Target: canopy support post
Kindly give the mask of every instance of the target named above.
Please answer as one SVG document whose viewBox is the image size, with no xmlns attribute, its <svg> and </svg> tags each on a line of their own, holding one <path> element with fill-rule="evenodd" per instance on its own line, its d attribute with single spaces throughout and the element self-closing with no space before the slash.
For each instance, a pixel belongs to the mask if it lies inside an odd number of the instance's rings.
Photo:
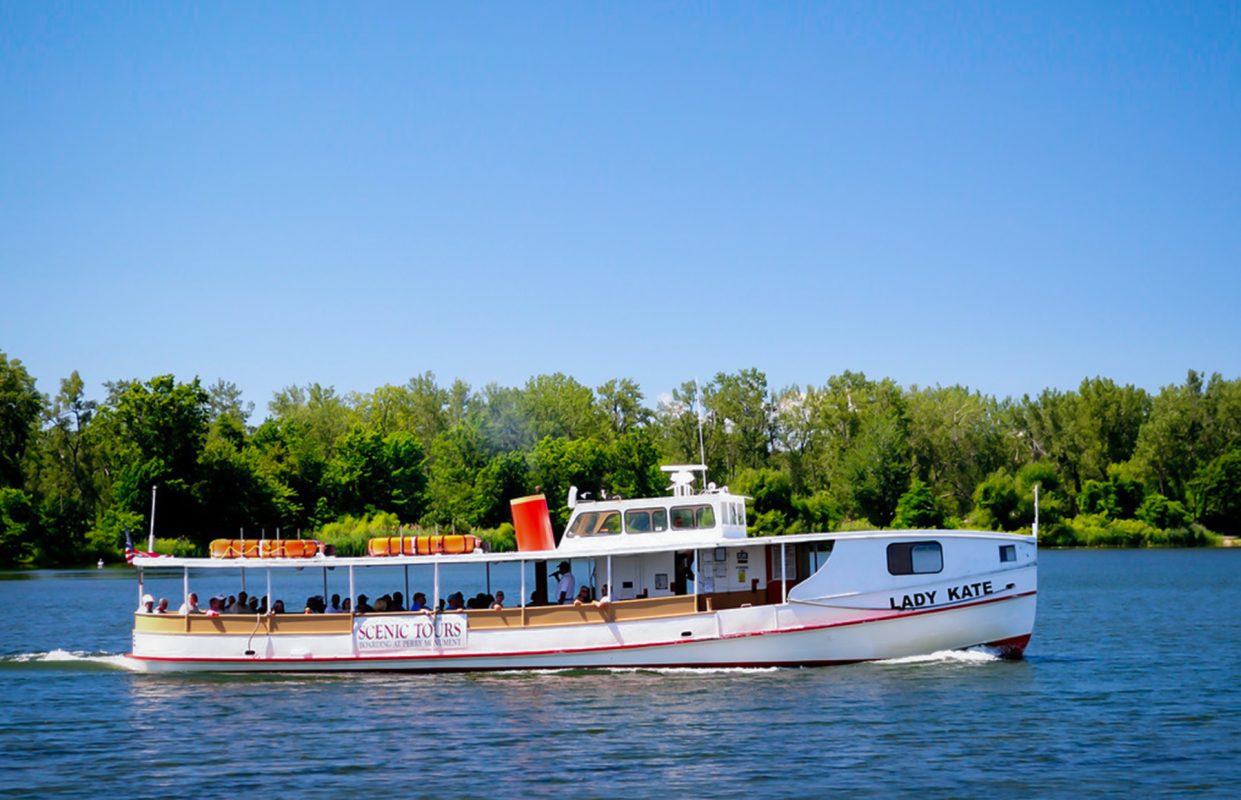
<svg viewBox="0 0 1241 800">
<path fill-rule="evenodd" d="M 780 548 L 781 568 L 780 572 L 781 576 L 782 592 L 782 603 L 787 603 L 788 592 L 787 579 L 786 542 L 781 542 Z"/>
</svg>

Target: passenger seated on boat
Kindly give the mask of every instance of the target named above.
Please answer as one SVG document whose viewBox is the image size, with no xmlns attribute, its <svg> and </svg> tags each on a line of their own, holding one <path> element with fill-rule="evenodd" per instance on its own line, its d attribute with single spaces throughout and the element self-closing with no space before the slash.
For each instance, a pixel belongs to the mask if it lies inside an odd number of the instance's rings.
<svg viewBox="0 0 1241 800">
<path fill-rule="evenodd" d="M 350 598 L 344 598 L 341 608 L 343 613 L 352 613 L 351 600 Z"/>
<path fill-rule="evenodd" d="M 325 613 L 342 613 L 340 593 L 336 593 L 331 596 L 331 604 L 327 608 Z"/>
<path fill-rule="evenodd" d="M 168 613 L 168 602 L 167 598 L 161 597 L 156 608 L 156 614 L 164 614 Z"/>
<path fill-rule="evenodd" d="M 179 607 L 178 614 L 183 615 L 193 613 L 202 613 L 198 605 L 198 595 L 192 591 L 188 596 L 186 601 Z"/>
<path fill-rule="evenodd" d="M 447 610 L 452 611 L 459 611 L 464 610 L 465 607 L 463 594 L 460 592 L 453 592 L 447 599 Z"/>
<path fill-rule="evenodd" d="M 359 594 L 357 598 L 357 603 L 355 607 L 355 613 L 362 614 L 372 613 L 374 609 L 368 602 L 368 597 L 364 594 Z"/>
<path fill-rule="evenodd" d="M 256 613 L 263 615 L 268 614 L 268 600 L 267 596 L 263 596 L 260 600 L 257 608 Z"/>
<path fill-rule="evenodd" d="M 237 602 L 237 598 L 233 595 L 230 595 L 221 603 L 221 607 L 220 609 L 221 613 L 225 613 L 232 614 Z"/>
<path fill-rule="evenodd" d="M 494 600 L 489 607 L 493 610 L 502 610 L 504 607 L 504 593 L 502 590 L 498 590 L 495 595 Z"/>
<path fill-rule="evenodd" d="M 398 590 L 392 594 L 389 606 L 389 611 L 404 611 L 405 609 L 404 598 L 403 593 Z"/>
<path fill-rule="evenodd" d="M 258 613 L 258 598 L 253 596 L 249 599 L 249 613 Z"/>
<path fill-rule="evenodd" d="M 325 604 L 322 596 L 316 595 L 308 597 L 304 609 L 304 613 L 309 613 L 316 614 L 325 612 Z"/>
<path fill-rule="evenodd" d="M 390 610 L 389 606 L 390 606 L 391 599 L 389 595 L 385 594 L 377 599 L 372 610 L 376 613 L 385 613 Z"/>
<path fill-rule="evenodd" d="M 531 593 L 529 604 L 533 606 L 539 606 L 548 605 L 546 594 L 536 590 Z"/>
<path fill-rule="evenodd" d="M 242 590 L 238 594 L 235 602 L 229 604 L 224 613 L 235 614 L 244 614 L 249 612 L 249 597 L 246 591 Z"/>
<path fill-rule="evenodd" d="M 220 609 L 222 605 L 222 600 L 219 596 L 214 596 L 209 599 L 209 607 L 205 613 L 209 617 L 216 617 L 220 616 Z"/>
<path fill-rule="evenodd" d="M 148 594 L 144 594 L 141 599 L 137 612 L 143 614 L 150 614 L 154 613 L 154 599 L 152 595 Z"/>
<path fill-rule="evenodd" d="M 427 608 L 426 601 L 426 595 L 422 592 L 415 592 L 409 608 L 410 611 L 422 611 Z"/>
<path fill-rule="evenodd" d="M 278 599 L 273 602 L 271 610 L 272 615 L 285 613 L 285 606 L 282 599 Z"/>
<path fill-rule="evenodd" d="M 589 604 L 591 600 L 590 589 L 586 586 L 582 586 L 573 602 L 574 607 Z"/>
</svg>

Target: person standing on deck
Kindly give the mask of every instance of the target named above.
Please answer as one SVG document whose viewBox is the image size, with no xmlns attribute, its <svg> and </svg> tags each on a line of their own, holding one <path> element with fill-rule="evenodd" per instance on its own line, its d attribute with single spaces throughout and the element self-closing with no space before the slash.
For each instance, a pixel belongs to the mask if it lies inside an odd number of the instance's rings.
<svg viewBox="0 0 1241 800">
<path fill-rule="evenodd" d="M 563 560 L 558 566 L 556 572 L 553 573 L 553 577 L 558 577 L 557 598 L 556 603 L 561 605 L 573 602 L 576 591 L 576 580 L 571 572 L 569 562 Z"/>
</svg>

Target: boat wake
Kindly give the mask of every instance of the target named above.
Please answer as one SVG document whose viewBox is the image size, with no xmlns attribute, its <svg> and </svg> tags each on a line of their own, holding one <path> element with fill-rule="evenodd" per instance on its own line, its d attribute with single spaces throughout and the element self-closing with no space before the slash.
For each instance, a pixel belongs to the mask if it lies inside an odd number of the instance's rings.
<svg viewBox="0 0 1241 800">
<path fill-rule="evenodd" d="M 90 669 L 130 669 L 129 660 L 124 654 L 90 653 L 79 651 L 68 651 L 61 649 L 55 649 L 47 652 L 33 653 L 24 653 L 0 657 L 0 668 L 35 668 L 49 666 Z"/>
<path fill-rule="evenodd" d="M 979 646 L 965 650 L 951 650 L 939 651 L 927 654 L 880 660 L 874 663 L 885 665 L 938 664 L 946 664 L 967 665 L 991 663 L 1003 660 L 999 650 L 983 646 Z"/>
</svg>

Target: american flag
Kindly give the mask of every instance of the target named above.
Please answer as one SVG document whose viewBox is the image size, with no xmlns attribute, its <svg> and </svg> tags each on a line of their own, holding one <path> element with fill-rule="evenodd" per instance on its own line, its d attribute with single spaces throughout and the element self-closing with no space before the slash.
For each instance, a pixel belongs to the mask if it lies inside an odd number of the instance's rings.
<svg viewBox="0 0 1241 800">
<path fill-rule="evenodd" d="M 137 550 L 134 548 L 129 528 L 125 527 L 125 539 L 126 543 L 125 552 L 125 558 L 128 564 L 132 564 L 135 557 L 161 558 L 169 556 L 152 552 Z"/>
</svg>

